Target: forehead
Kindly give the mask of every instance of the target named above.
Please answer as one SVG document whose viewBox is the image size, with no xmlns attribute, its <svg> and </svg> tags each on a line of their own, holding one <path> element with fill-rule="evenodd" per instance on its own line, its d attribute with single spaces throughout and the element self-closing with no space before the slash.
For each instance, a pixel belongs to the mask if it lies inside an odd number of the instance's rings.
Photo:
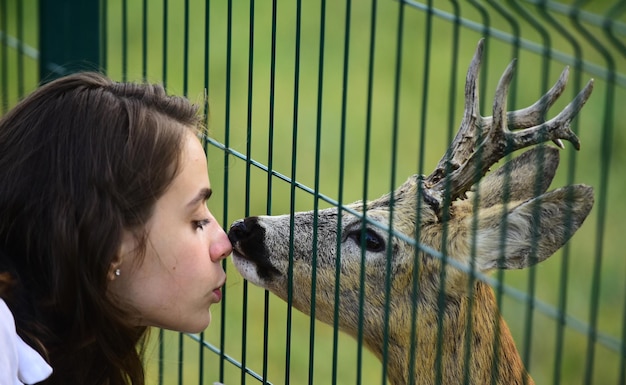
<svg viewBox="0 0 626 385">
<path fill-rule="evenodd" d="M 169 188 L 162 198 L 167 199 L 174 199 L 177 201 L 183 201 L 185 204 L 196 198 L 201 192 L 210 189 L 210 184 L 206 156 L 203 148 L 200 142 L 190 129 L 185 136 L 181 150 L 180 165 L 180 169 Z"/>
</svg>

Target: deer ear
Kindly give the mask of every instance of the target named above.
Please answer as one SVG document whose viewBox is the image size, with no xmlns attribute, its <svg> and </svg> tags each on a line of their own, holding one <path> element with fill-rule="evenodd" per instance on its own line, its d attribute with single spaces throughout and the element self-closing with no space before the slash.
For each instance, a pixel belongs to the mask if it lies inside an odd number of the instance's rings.
<svg viewBox="0 0 626 385">
<path fill-rule="evenodd" d="M 476 243 L 477 266 L 480 270 L 485 271 L 497 268 L 506 269 L 519 269 L 529 267 L 546 259 L 559 249 L 580 227 L 592 208 L 594 200 L 593 191 L 591 187 L 583 185 L 572 185 L 555 190 L 520 204 L 504 213 L 501 205 L 484 210 L 479 213 Z"/>
<path fill-rule="evenodd" d="M 539 146 L 531 149 L 516 157 L 485 177 L 474 187 L 474 191 L 478 190 L 480 207 L 484 208 L 507 202 L 526 200 L 544 193 L 548 188 L 554 177 L 559 163 L 559 150 L 553 147 Z M 504 186 L 509 186 L 505 190 Z"/>
</svg>

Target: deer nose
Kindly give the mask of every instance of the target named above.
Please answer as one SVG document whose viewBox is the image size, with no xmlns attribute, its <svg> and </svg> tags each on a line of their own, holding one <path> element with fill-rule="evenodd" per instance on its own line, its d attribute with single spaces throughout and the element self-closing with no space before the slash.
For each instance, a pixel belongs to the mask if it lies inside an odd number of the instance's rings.
<svg viewBox="0 0 626 385">
<path fill-rule="evenodd" d="M 256 223 L 256 217 L 247 217 L 249 218 L 241 219 L 236 221 L 232 224 L 228 233 L 228 237 L 230 241 L 233 245 L 238 242 L 243 241 L 249 239 L 253 235 L 254 229 L 259 227 Z"/>
<path fill-rule="evenodd" d="M 238 241 L 246 237 L 248 231 L 248 227 L 246 226 L 245 221 L 242 219 L 236 221 L 232 224 L 228 233 L 228 237 L 232 244 L 234 244 Z"/>
</svg>

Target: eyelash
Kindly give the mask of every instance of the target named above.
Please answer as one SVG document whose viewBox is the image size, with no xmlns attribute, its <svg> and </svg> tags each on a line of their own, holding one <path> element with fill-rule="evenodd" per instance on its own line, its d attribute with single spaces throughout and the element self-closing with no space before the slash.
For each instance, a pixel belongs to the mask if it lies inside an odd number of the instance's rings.
<svg viewBox="0 0 626 385">
<path fill-rule="evenodd" d="M 210 222 L 210 220 L 208 219 L 202 219 L 204 220 L 193 221 L 193 225 L 196 230 L 198 229 L 203 230 L 205 225 L 206 227 Z"/>
</svg>

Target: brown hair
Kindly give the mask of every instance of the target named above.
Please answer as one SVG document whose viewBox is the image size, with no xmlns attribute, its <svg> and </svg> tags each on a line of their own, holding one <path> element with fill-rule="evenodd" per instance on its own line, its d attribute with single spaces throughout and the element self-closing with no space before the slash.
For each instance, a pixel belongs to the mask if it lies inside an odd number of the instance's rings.
<svg viewBox="0 0 626 385">
<path fill-rule="evenodd" d="M 0 120 L 0 274 L 0 294 L 14 314 L 19 334 L 49 360 L 54 372 L 46 384 L 88 383 L 93 384 L 144 384 L 144 375 L 138 345 L 144 341 L 147 329 L 128 324 L 125 311 L 107 296 L 107 274 L 119 248 L 123 230 L 128 229 L 145 238 L 141 228 L 150 217 L 155 204 L 176 176 L 185 133 L 202 126 L 198 109 L 184 98 L 167 95 L 161 86 L 149 84 L 117 83 L 98 73 L 79 73 L 53 81 L 34 91 Z"/>
</svg>

